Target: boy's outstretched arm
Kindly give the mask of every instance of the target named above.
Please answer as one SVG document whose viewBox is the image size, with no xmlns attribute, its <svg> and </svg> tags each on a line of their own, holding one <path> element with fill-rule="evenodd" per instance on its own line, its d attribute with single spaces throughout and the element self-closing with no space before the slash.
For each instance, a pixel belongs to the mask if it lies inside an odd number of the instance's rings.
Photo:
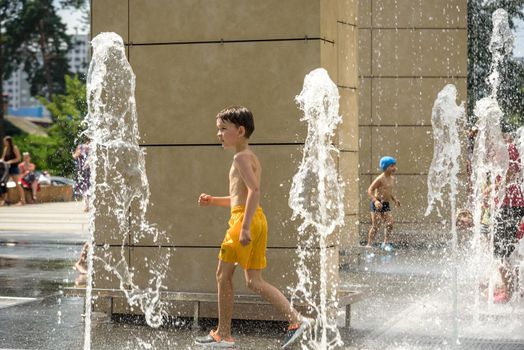
<svg viewBox="0 0 524 350">
<path fill-rule="evenodd" d="M 376 208 L 380 210 L 382 207 L 382 203 L 374 196 L 375 190 L 381 186 L 381 184 L 380 177 L 377 177 L 372 183 L 369 187 L 367 191 L 368 195 L 375 206 Z"/>
<path fill-rule="evenodd" d="M 230 207 L 230 196 L 224 197 L 216 197 L 203 193 L 199 196 L 198 202 L 198 206 L 217 206 Z"/>
<path fill-rule="evenodd" d="M 252 167 L 250 155 L 246 154 L 237 154 L 234 158 L 234 165 L 238 170 L 246 186 L 248 191 L 245 210 L 240 237 L 240 243 L 243 245 L 248 245 L 251 241 L 250 225 L 255 212 L 259 204 L 260 195 L 259 186 L 259 181 Z"/>
</svg>

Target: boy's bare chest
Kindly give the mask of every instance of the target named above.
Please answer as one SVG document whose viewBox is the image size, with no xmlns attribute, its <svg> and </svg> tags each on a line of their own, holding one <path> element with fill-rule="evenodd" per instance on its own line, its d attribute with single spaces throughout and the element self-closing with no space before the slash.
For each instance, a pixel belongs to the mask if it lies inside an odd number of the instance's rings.
<svg viewBox="0 0 524 350">
<path fill-rule="evenodd" d="M 229 184 L 230 194 L 232 195 L 241 193 L 245 191 L 245 186 L 244 182 L 243 182 L 239 171 L 232 164 L 229 174 Z"/>
<path fill-rule="evenodd" d="M 383 192 L 388 192 L 390 193 L 392 191 L 395 184 L 395 180 L 393 177 L 389 177 L 389 178 L 384 177 L 381 181 L 381 187 Z"/>
</svg>

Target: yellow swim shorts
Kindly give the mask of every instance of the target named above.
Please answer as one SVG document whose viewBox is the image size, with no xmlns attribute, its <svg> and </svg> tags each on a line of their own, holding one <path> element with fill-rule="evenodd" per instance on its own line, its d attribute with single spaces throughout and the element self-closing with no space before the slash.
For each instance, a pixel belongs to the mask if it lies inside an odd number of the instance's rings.
<svg viewBox="0 0 524 350">
<path fill-rule="evenodd" d="M 218 258 L 223 261 L 229 263 L 238 263 L 244 269 L 262 269 L 266 267 L 266 258 L 265 254 L 267 242 L 267 222 L 264 214 L 262 208 L 258 207 L 255 212 L 250 226 L 251 240 L 250 244 L 244 246 L 240 244 L 239 239 L 245 211 L 244 206 L 236 206 L 231 209 L 231 217 L 229 221 L 229 228 L 226 232 L 224 240 L 223 240 Z"/>
</svg>

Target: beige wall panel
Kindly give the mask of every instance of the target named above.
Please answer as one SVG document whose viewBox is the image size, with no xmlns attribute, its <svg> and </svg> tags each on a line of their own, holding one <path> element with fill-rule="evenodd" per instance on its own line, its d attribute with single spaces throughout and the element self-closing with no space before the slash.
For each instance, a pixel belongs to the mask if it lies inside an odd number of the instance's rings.
<svg viewBox="0 0 524 350">
<path fill-rule="evenodd" d="M 90 152 L 96 153 L 99 159 L 111 159 L 108 164 L 111 169 L 110 174 L 103 165 L 98 165 L 96 171 L 96 178 L 95 182 L 98 184 L 106 184 L 106 186 L 97 186 L 91 188 L 91 193 L 94 197 L 94 205 L 96 208 L 96 214 L 94 220 L 94 243 L 98 245 L 117 245 L 128 244 L 131 226 L 125 214 L 119 215 L 120 211 L 116 210 L 115 197 L 114 189 L 121 186 L 128 187 L 135 183 L 136 179 L 131 175 L 121 178 L 115 174 L 126 174 L 129 168 L 129 164 L 136 164 L 137 160 L 134 152 L 122 152 L 122 149 L 116 150 L 115 148 L 99 147 L 95 150 L 92 146 Z M 91 169 L 91 174 L 95 173 L 95 169 Z M 137 203 L 136 198 L 132 203 Z"/>
<path fill-rule="evenodd" d="M 358 232 L 359 224 L 359 215 L 346 215 L 345 220 L 345 225 L 342 230 L 340 237 L 340 244 L 339 248 L 341 252 L 342 251 L 347 250 L 359 244 L 359 236 Z"/>
<path fill-rule="evenodd" d="M 233 153 L 216 146 L 203 146 L 199 147 L 147 147 L 146 167 L 150 185 L 152 206 L 148 209 L 148 217 L 151 222 L 157 225 L 160 230 L 167 232 L 170 240 L 175 246 L 219 246 L 228 227 L 229 209 L 214 207 L 198 208 L 197 201 L 199 194 L 203 192 L 218 196 L 226 196 L 228 192 L 228 173 L 231 165 Z M 292 212 L 288 205 L 288 197 L 292 179 L 298 168 L 303 153 L 299 146 L 251 146 L 261 161 L 263 171 L 261 188 L 262 192 L 261 205 L 264 209 L 269 224 L 268 247 L 296 247 L 296 230 L 298 223 L 290 220 Z M 153 245 L 152 236 L 134 240 L 132 244 L 143 245 Z M 164 238 L 157 243 L 166 243 Z"/>
<path fill-rule="evenodd" d="M 177 248 L 169 258 L 169 270 L 164 284 L 168 291 L 175 291 L 213 293 L 217 292 L 216 277 L 216 271 L 218 260 L 219 248 L 183 248 Z M 296 269 L 292 267 L 299 263 L 295 249 L 270 249 L 266 250 L 267 262 L 267 267 L 264 271 L 267 280 L 284 293 L 288 293 L 286 288 L 295 286 L 298 280 Z M 167 258 L 166 248 L 132 247 L 130 251 L 130 263 L 135 269 L 136 282 L 138 286 L 145 287 L 152 276 L 147 268 L 142 268 L 147 260 L 153 266 Z M 337 285 L 331 282 L 334 278 L 338 278 L 338 247 L 328 248 L 328 268 L 330 285 Z M 253 294 L 245 285 L 243 270 L 239 267 L 234 277 L 235 294 Z M 315 250 L 308 265 L 311 269 L 313 276 L 319 276 L 319 257 L 318 250 Z"/>
<path fill-rule="evenodd" d="M 372 125 L 372 104 L 371 106 L 372 98 L 372 92 L 373 79 L 369 78 L 364 78 L 360 77 L 359 81 L 359 85 L 358 92 L 359 93 L 358 100 L 359 105 L 358 109 L 359 113 L 359 126 L 367 126 Z"/>
<path fill-rule="evenodd" d="M 358 133 L 359 129 L 358 106 L 358 91 L 355 89 L 339 88 L 340 98 L 340 103 L 339 112 L 343 119 L 342 123 L 338 129 L 338 135 L 339 149 L 350 151 L 358 151 L 359 147 L 359 135 Z"/>
<path fill-rule="evenodd" d="M 370 163 L 372 158 L 371 151 L 372 150 L 371 127 L 361 126 L 359 129 L 359 143 L 360 147 L 359 152 L 359 174 L 368 174 L 372 172 L 376 168 L 375 164 Z"/>
<path fill-rule="evenodd" d="M 376 103 L 372 105 L 373 115 L 373 125 L 431 125 L 431 115 L 434 102 L 439 92 L 443 89 L 446 84 L 453 84 L 457 87 L 458 93 L 458 98 L 457 103 L 466 100 L 467 88 L 466 78 L 449 79 L 441 78 L 378 78 L 373 80 L 373 96 L 380 96 L 380 98 L 375 98 Z"/>
<path fill-rule="evenodd" d="M 358 26 L 362 28 L 367 28 L 371 27 L 372 17 L 372 0 L 357 0 L 358 2 Z"/>
<path fill-rule="evenodd" d="M 93 288 L 106 289 L 120 289 L 120 281 L 113 269 L 122 275 L 124 270 L 121 267 L 129 263 L 129 247 L 107 246 L 95 246 L 93 265 L 95 273 L 93 275 Z M 117 269 L 117 265 L 120 267 Z"/>
<path fill-rule="evenodd" d="M 467 30 L 434 30 L 430 29 L 410 30 L 387 30 L 374 30 L 372 46 L 373 54 L 372 71 L 374 75 L 383 76 L 452 76 L 456 75 L 463 76 L 467 75 Z"/>
<path fill-rule="evenodd" d="M 327 1 L 317 0 L 312 2 L 319 1 L 320 11 L 320 36 L 321 38 L 332 42 L 336 42 L 337 34 L 337 19 L 338 1 Z M 298 9 L 302 7 L 303 1 L 297 7 Z M 274 15 L 273 11 L 270 16 Z"/>
<path fill-rule="evenodd" d="M 439 223 L 443 220 L 450 221 L 450 199 L 448 195 L 449 185 L 444 189 L 443 200 L 443 206 L 436 205 L 429 215 L 425 217 L 425 213 L 427 206 L 427 175 L 397 175 L 397 183 L 396 196 L 401 201 L 402 207 L 397 211 L 396 221 L 406 223 Z M 456 208 L 461 208 L 463 203 L 467 203 L 466 191 L 464 186 L 459 186 L 459 192 L 462 188 L 456 199 Z M 458 180 L 465 184 L 465 176 L 461 176 Z M 438 210 L 440 210 L 441 218 L 438 214 Z"/>
<path fill-rule="evenodd" d="M 266 39 L 299 38 L 308 37 L 312 38 L 325 37 L 334 42 L 336 32 L 322 24 L 325 19 L 320 16 L 326 14 L 336 22 L 337 17 L 333 18 L 336 8 L 325 13 L 321 9 L 321 5 L 324 1 L 317 0 L 313 1 L 291 0 L 282 1 L 278 0 L 259 1 L 255 0 L 231 0 L 216 2 L 212 2 L 204 0 L 130 0 L 131 41 L 134 43 L 197 42 Z"/>
<path fill-rule="evenodd" d="M 337 21 L 353 25 L 357 25 L 358 18 L 359 0 L 338 0 L 337 16 Z"/>
<path fill-rule="evenodd" d="M 371 71 L 371 65 L 372 61 L 371 56 L 372 52 L 371 47 L 371 33 L 372 33 L 370 29 L 362 29 L 361 27 L 358 31 L 358 74 L 361 76 L 371 76 L 372 72 Z"/>
<path fill-rule="evenodd" d="M 370 185 L 372 181 L 376 177 L 369 175 L 360 175 L 359 182 L 359 218 L 360 226 L 364 225 L 365 227 L 370 221 L 370 200 L 367 194 L 367 190 Z"/>
<path fill-rule="evenodd" d="M 154 46 L 134 46 L 130 48 L 131 64 L 137 76 L 137 86 L 136 90 L 139 125 L 143 144 L 203 144 L 216 143 L 216 132 L 215 115 L 225 106 L 236 104 L 246 105 L 254 112 L 256 129 L 250 142 L 288 142 L 303 141 L 305 133 L 305 125 L 299 122 L 300 112 L 294 101 L 295 96 L 302 90 L 304 75 L 320 65 L 320 46 L 324 44 L 317 40 L 308 41 L 217 44 Z"/>
<path fill-rule="evenodd" d="M 387 155 L 395 157 L 398 163 L 398 174 L 423 174 L 427 173 L 433 157 L 433 140 L 430 126 L 426 127 L 376 127 L 372 128 L 372 137 L 373 143 L 371 163 L 372 161 L 372 173 L 377 174 L 380 172 L 373 166 L 379 162 L 380 158 Z"/>
<path fill-rule="evenodd" d="M 425 222 L 438 220 L 437 214 L 432 214 L 426 218 L 424 215 L 427 205 L 427 175 L 397 175 L 396 182 L 395 196 L 401 201 L 401 208 L 394 207 L 393 211 L 393 215 L 396 222 Z"/>
<path fill-rule="evenodd" d="M 336 84 L 338 84 L 338 78 L 337 45 L 324 41 L 320 41 L 320 66 L 328 71 L 330 79 Z M 300 93 L 301 89 L 300 90 L 297 94 Z"/>
<path fill-rule="evenodd" d="M 467 0 L 448 0 L 444 1 L 432 0 L 423 0 L 419 1 L 409 0 L 373 0 L 373 13 L 372 15 L 374 27 L 398 28 L 414 27 L 431 28 L 467 28 Z"/>
<path fill-rule="evenodd" d="M 338 31 L 338 84 L 341 86 L 355 88 L 358 86 L 358 30 L 355 26 L 339 23 L 337 24 Z"/>
<path fill-rule="evenodd" d="M 128 43 L 128 0 L 113 0 L 109 1 L 105 0 L 91 0 L 91 37 L 93 38 L 101 32 L 114 32 L 120 35 L 123 39 L 124 43 Z"/>
<path fill-rule="evenodd" d="M 359 196 L 358 192 L 359 184 L 358 152 L 341 152 L 339 158 L 339 169 L 340 175 L 344 181 L 345 186 L 344 201 L 346 215 L 358 215 L 358 200 Z"/>
</svg>

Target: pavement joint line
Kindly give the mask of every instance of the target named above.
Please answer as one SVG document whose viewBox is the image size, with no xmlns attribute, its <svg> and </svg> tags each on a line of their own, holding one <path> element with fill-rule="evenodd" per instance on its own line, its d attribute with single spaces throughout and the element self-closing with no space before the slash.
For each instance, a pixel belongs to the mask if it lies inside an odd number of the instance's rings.
<svg viewBox="0 0 524 350">
<path fill-rule="evenodd" d="M 40 300 L 42 300 L 41 298 L 21 297 L 12 297 L 0 296 L 0 309 L 3 309 L 20 305 L 33 302 Z M 13 301 L 15 302 L 5 304 L 7 303 L 5 302 L 10 302 L 8 301 Z"/>
<path fill-rule="evenodd" d="M 81 240 L 75 241 L 76 240 L 66 241 L 55 241 L 57 240 L 49 241 L 36 240 L 28 241 L 10 241 L 0 240 L 0 245 L 10 244 L 23 245 L 83 245 L 85 242 L 85 240 Z"/>
</svg>

